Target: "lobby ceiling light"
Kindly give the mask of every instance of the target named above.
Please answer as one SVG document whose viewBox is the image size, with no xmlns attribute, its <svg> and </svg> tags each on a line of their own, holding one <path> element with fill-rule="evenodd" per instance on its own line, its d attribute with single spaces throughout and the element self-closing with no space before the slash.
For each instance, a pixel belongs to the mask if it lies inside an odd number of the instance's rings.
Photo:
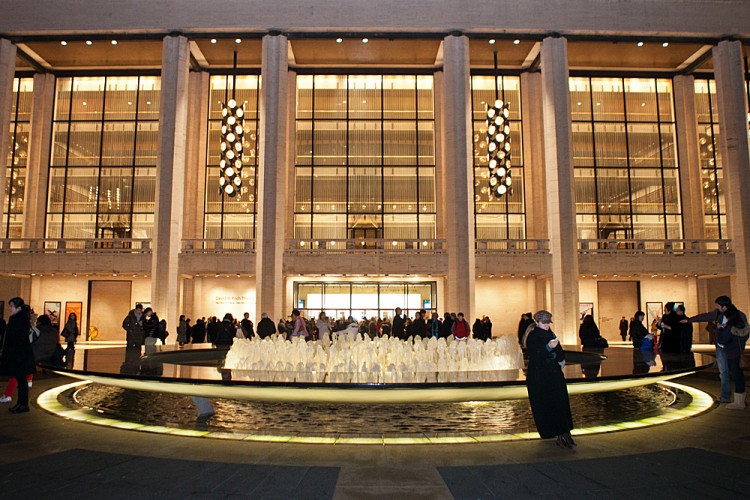
<svg viewBox="0 0 750 500">
<path fill-rule="evenodd" d="M 662 45 L 663 48 L 665 48 L 669 46 L 669 42 L 663 42 Z"/>
<path fill-rule="evenodd" d="M 496 40 L 494 39 L 490 39 L 488 43 L 491 45 L 494 45 L 496 42 Z"/>
<path fill-rule="evenodd" d="M 362 41 L 363 44 L 367 44 L 369 41 L 369 39 L 367 38 L 363 38 Z"/>
<path fill-rule="evenodd" d="M 215 44 L 217 43 L 217 39 L 213 38 L 210 41 L 211 44 Z"/>
<path fill-rule="evenodd" d="M 232 88 L 232 98 L 223 106 L 222 113 L 221 136 L 220 146 L 221 150 L 219 166 L 220 167 L 219 192 L 224 193 L 233 198 L 239 194 L 242 186 L 242 180 L 241 175 L 243 166 L 242 162 L 244 130 L 244 105 L 239 105 L 234 98 L 236 85 L 237 52 L 234 51 L 234 72 Z"/>
<path fill-rule="evenodd" d="M 516 45 L 519 45 L 520 43 L 520 39 L 516 39 L 512 42 Z"/>
<path fill-rule="evenodd" d="M 94 43 L 90 40 L 86 40 L 86 42 L 85 42 L 87 46 L 90 46 Z"/>
<path fill-rule="evenodd" d="M 243 41 L 239 38 L 237 38 L 236 40 L 235 38 L 235 43 L 238 44 L 239 44 Z"/>
<path fill-rule="evenodd" d="M 63 46 L 67 46 L 68 45 L 67 41 L 64 40 L 59 43 Z"/>
<path fill-rule="evenodd" d="M 637 41 L 637 46 L 639 47 L 643 47 L 644 43 L 645 42 L 640 41 L 638 43 Z"/>
<path fill-rule="evenodd" d="M 118 43 L 118 41 L 116 40 L 112 40 L 111 43 L 113 45 L 117 45 Z"/>
<path fill-rule="evenodd" d="M 507 194 L 512 196 L 511 159 L 511 144 L 509 118 L 509 104 L 499 99 L 498 79 L 497 70 L 497 50 L 494 54 L 495 80 L 495 96 L 496 100 L 493 105 L 487 105 L 486 118 L 487 133 L 486 140 L 488 151 L 489 188 L 491 194 L 499 198 Z"/>
<path fill-rule="evenodd" d="M 337 38 L 336 41 L 336 43 L 340 43 L 339 44 L 343 42 L 343 39 L 341 38 Z"/>
</svg>

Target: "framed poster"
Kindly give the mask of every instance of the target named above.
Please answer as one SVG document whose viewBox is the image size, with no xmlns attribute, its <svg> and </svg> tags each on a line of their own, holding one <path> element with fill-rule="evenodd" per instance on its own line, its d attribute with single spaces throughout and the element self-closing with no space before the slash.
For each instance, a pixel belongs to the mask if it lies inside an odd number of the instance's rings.
<svg viewBox="0 0 750 500">
<path fill-rule="evenodd" d="M 579 323 L 581 323 L 586 315 L 592 315 L 593 317 L 593 313 L 594 303 L 579 303 Z"/>
<path fill-rule="evenodd" d="M 650 332 L 654 332 L 656 323 L 658 319 L 662 316 L 663 312 L 663 302 L 646 302 L 646 327 Z"/>
<path fill-rule="evenodd" d="M 81 329 L 82 303 L 83 302 L 66 302 L 65 308 L 65 312 L 64 316 L 62 320 L 63 325 L 66 323 L 70 314 L 73 313 L 76 315 L 76 321 L 79 333 Z"/>
<path fill-rule="evenodd" d="M 44 314 L 48 316 L 52 324 L 59 327 L 60 323 L 60 318 L 61 302 L 57 301 L 44 301 Z"/>
</svg>

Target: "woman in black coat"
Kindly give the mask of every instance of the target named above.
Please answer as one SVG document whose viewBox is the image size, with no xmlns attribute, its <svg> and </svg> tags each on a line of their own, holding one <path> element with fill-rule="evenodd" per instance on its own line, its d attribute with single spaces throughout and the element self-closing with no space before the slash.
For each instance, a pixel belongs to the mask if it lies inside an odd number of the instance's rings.
<svg viewBox="0 0 750 500">
<path fill-rule="evenodd" d="M 415 314 L 415 318 L 411 324 L 411 331 L 410 336 L 424 338 L 427 336 L 427 328 L 426 323 L 424 319 L 421 314 L 418 310 Z"/>
<path fill-rule="evenodd" d="M 557 436 L 557 446 L 568 448 L 577 446 L 570 434 L 573 427 L 566 382 L 562 370 L 565 358 L 565 354 L 550 326 L 552 314 L 543 310 L 533 314 L 536 325 L 527 338 L 528 366 L 526 380 L 528 393 L 534 419 L 541 438 L 545 439 Z"/>
<path fill-rule="evenodd" d="M 29 340 L 30 322 L 29 308 L 20 297 L 15 297 L 9 300 L 10 315 L 4 338 L 4 344 L 0 361 L 0 367 L 3 374 L 15 377 L 18 383 L 18 397 L 17 404 L 10 409 L 11 413 L 29 412 L 27 376 L 34 373 L 35 369 L 34 354 Z"/>
<path fill-rule="evenodd" d="M 579 329 L 579 336 L 581 340 L 582 347 L 587 348 L 591 348 L 600 347 L 597 344 L 597 339 L 601 337 L 598 327 L 595 322 L 592 315 L 586 315 Z"/>
</svg>

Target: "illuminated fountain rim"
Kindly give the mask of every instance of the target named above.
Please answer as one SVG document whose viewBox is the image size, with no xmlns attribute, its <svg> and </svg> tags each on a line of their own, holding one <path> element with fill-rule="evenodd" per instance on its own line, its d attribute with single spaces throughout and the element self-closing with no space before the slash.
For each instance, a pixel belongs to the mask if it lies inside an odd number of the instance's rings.
<svg viewBox="0 0 750 500">
<path fill-rule="evenodd" d="M 374 444 L 381 445 L 448 444 L 471 444 L 540 439 L 538 433 L 534 432 L 507 434 L 409 437 L 347 437 L 268 435 L 192 429 L 183 429 L 167 426 L 147 425 L 99 416 L 95 413 L 81 409 L 71 409 L 59 402 L 59 397 L 66 391 L 87 385 L 87 381 L 77 381 L 47 390 L 38 397 L 37 404 L 47 412 L 72 421 L 120 429 L 178 436 L 249 441 L 306 444 L 344 444 L 355 445 Z M 691 401 L 686 407 L 657 416 L 642 419 L 574 429 L 571 434 L 578 436 L 638 429 L 675 422 L 700 415 L 715 407 L 715 402 L 709 394 L 690 386 L 671 382 L 660 382 L 661 385 L 690 394 Z"/>
<path fill-rule="evenodd" d="M 44 366 L 55 373 L 78 379 L 126 389 L 214 398 L 275 402 L 400 404 L 405 403 L 447 403 L 473 401 L 497 401 L 519 399 L 528 398 L 525 379 L 490 381 L 435 383 L 381 383 L 359 384 L 296 382 L 271 382 L 236 380 L 231 381 L 127 375 L 60 368 Z M 710 363 L 674 370 L 634 375 L 626 374 L 592 378 L 567 378 L 568 394 L 608 392 L 664 382 L 694 373 L 714 364 Z M 214 349 L 196 349 L 183 351 L 168 351 L 148 355 L 151 359 L 188 357 L 187 353 L 221 353 Z M 569 355 L 582 355 L 591 359 L 606 362 L 606 357 L 595 353 L 568 351 Z"/>
</svg>

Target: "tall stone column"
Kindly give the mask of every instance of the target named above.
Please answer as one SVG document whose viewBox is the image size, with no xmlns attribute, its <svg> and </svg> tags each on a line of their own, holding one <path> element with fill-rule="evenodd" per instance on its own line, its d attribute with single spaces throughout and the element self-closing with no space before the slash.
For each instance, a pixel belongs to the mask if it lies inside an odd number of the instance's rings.
<svg viewBox="0 0 750 500">
<path fill-rule="evenodd" d="M 34 79 L 32 109 L 31 114 L 28 161 L 26 175 L 26 184 L 24 200 L 24 213 L 23 238 L 43 238 L 45 233 L 45 214 L 47 199 L 52 129 L 50 125 L 53 119 L 55 88 L 55 77 L 51 74 L 35 74 Z"/>
<path fill-rule="evenodd" d="M 678 153 L 682 189 L 681 194 L 682 209 L 684 216 L 684 235 L 686 239 L 705 239 L 703 201 L 701 179 L 701 167 L 699 153 L 694 77 L 690 75 L 677 75 L 673 80 Z"/>
<path fill-rule="evenodd" d="M 0 222 L 6 207 L 2 200 L 5 200 L 7 177 L 7 162 L 10 132 L 9 131 L 10 123 L 9 119 L 12 107 L 13 91 L 13 82 L 15 73 L 16 53 L 16 46 L 6 39 L 0 39 Z"/>
<path fill-rule="evenodd" d="M 719 121 L 721 133 L 719 139 L 724 175 L 723 187 L 727 201 L 727 218 L 728 230 L 735 256 L 735 273 L 731 280 L 732 300 L 743 311 L 750 310 L 750 197 L 750 148 L 748 144 L 748 131 L 747 124 L 748 108 L 743 65 L 743 49 L 740 41 L 722 41 L 713 50 L 713 58 L 716 80 Z"/>
<path fill-rule="evenodd" d="M 569 106 L 569 80 L 567 45 L 566 39 L 559 37 L 548 37 L 542 42 L 541 55 L 544 143 L 548 232 L 552 265 L 551 292 L 551 311 L 554 315 L 555 331 L 565 344 L 574 344 L 578 343 L 578 304 L 579 300 L 577 238 L 574 183 L 572 154 L 571 116 Z"/>
<path fill-rule="evenodd" d="M 446 310 L 464 313 L 467 318 L 475 318 L 475 238 L 473 200 L 473 153 L 470 97 L 471 93 L 469 39 L 461 35 L 450 35 L 443 39 L 444 70 L 443 87 L 442 118 L 445 187 L 443 203 L 445 210 L 446 245 L 448 254 L 448 275 L 446 283 Z"/>
<path fill-rule="evenodd" d="M 546 217 L 545 176 L 541 81 L 541 74 L 537 72 L 521 74 L 522 119 L 524 126 L 523 143 L 514 147 L 523 147 L 526 224 L 528 239 L 547 239 Z"/>
<path fill-rule="evenodd" d="M 287 113 L 288 73 L 288 42 L 285 36 L 278 34 L 265 35 L 262 41 L 262 81 L 259 112 L 260 138 L 259 150 L 260 154 L 257 176 L 258 208 L 256 239 L 256 319 L 260 319 L 261 313 L 266 312 L 272 319 L 285 316 L 282 310 L 285 291 L 283 284 L 283 255 L 286 236 L 285 229 L 287 194 L 287 172 L 289 168 L 286 140 L 290 120 Z"/>
<path fill-rule="evenodd" d="M 183 210 L 185 190 L 189 64 L 189 43 L 185 36 L 168 36 L 163 39 L 160 102 L 160 119 L 158 157 L 156 177 L 155 209 L 152 247 L 151 302 L 161 318 L 167 320 L 168 328 L 174 331 L 177 327 L 181 304 L 180 287 L 179 257 L 183 228 Z"/>
</svg>

